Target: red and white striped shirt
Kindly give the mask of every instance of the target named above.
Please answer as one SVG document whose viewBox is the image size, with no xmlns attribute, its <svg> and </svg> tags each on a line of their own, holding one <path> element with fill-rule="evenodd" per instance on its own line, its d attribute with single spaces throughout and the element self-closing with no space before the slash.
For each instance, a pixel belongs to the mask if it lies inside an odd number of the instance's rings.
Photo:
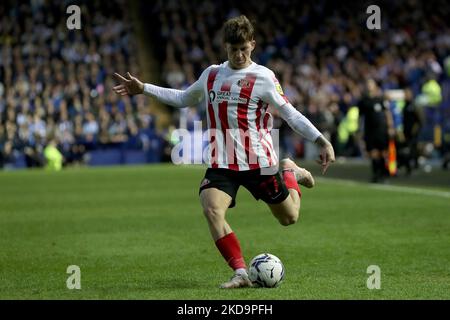
<svg viewBox="0 0 450 320">
<path fill-rule="evenodd" d="M 213 168 L 225 168 L 239 171 L 263 168 L 276 165 L 278 161 L 270 132 L 272 128 L 272 116 L 267 110 L 269 104 L 279 108 L 288 102 L 284 96 L 277 80 L 272 71 L 255 63 L 246 68 L 237 70 L 229 68 L 228 61 L 218 66 L 214 65 L 205 70 L 206 82 L 204 86 L 207 99 L 207 118 L 210 131 L 209 156 L 209 166 Z"/>
<path fill-rule="evenodd" d="M 179 107 L 198 104 L 202 100 L 206 101 L 208 127 L 209 134 L 208 155 L 207 165 L 212 168 L 223 168 L 240 171 L 272 167 L 277 165 L 278 160 L 271 134 L 272 124 L 272 116 L 267 110 L 269 105 L 280 110 L 280 114 L 294 130 L 310 140 L 314 140 L 321 134 L 312 124 L 291 105 L 285 96 L 279 83 L 274 74 L 270 69 L 252 62 L 250 66 L 243 69 L 230 69 L 228 61 L 218 65 L 213 65 L 204 70 L 199 79 L 186 90 L 179 90 L 163 88 L 148 84 L 144 85 L 144 93 L 155 97 L 168 104 Z"/>
</svg>

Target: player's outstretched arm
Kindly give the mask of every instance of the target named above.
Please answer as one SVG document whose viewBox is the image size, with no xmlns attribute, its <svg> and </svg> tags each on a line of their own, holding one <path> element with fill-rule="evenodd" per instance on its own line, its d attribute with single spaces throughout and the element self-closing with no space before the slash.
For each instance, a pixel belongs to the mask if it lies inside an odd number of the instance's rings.
<svg viewBox="0 0 450 320">
<path fill-rule="evenodd" d="M 144 94 L 152 97 L 168 105 L 179 108 L 186 107 L 198 103 L 203 97 L 203 88 L 201 80 L 197 81 L 185 90 L 180 90 L 162 87 L 142 82 L 128 72 L 125 77 L 117 73 L 114 74 L 115 79 L 121 84 L 113 87 L 114 91 L 121 96 L 128 95 Z"/>
</svg>

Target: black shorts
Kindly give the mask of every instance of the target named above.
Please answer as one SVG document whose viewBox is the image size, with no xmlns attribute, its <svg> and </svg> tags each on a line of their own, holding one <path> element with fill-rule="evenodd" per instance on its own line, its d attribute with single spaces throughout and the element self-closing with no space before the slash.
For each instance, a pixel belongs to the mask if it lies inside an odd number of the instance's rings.
<svg viewBox="0 0 450 320">
<path fill-rule="evenodd" d="M 387 133 L 381 132 L 375 132 L 370 135 L 371 136 L 366 136 L 365 139 L 366 149 L 367 151 L 376 150 L 386 150 L 388 149 L 389 139 Z"/>
<path fill-rule="evenodd" d="M 201 183 L 199 193 L 200 194 L 202 190 L 210 188 L 216 188 L 228 194 L 233 199 L 229 207 L 231 208 L 235 206 L 236 202 L 236 195 L 238 190 L 241 185 L 245 187 L 257 200 L 261 199 L 265 202 L 271 204 L 277 204 L 282 202 L 289 196 L 289 192 L 281 175 L 279 172 L 272 175 L 260 175 L 260 169 L 244 171 L 237 171 L 226 169 L 218 169 L 208 168 L 204 178 Z"/>
</svg>

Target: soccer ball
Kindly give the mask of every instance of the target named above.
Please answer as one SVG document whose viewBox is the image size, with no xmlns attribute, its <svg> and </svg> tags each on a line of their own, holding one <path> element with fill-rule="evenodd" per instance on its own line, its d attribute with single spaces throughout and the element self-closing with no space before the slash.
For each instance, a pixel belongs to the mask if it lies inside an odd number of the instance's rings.
<svg viewBox="0 0 450 320">
<path fill-rule="evenodd" d="M 279 286 L 283 280 L 285 272 L 283 264 L 279 258 L 271 254 L 267 253 L 263 253 L 258 255 L 252 259 L 250 263 L 249 272 L 249 279 L 252 281 L 253 285 L 261 287 L 272 288 Z"/>
</svg>

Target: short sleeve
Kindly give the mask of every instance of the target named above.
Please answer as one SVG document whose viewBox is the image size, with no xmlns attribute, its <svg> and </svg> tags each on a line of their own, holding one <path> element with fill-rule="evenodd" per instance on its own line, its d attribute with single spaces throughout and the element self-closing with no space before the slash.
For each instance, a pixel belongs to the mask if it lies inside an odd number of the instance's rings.
<svg viewBox="0 0 450 320">
<path fill-rule="evenodd" d="M 284 94 L 282 87 L 278 80 L 275 76 L 273 72 L 270 72 L 264 79 L 264 86 L 263 91 L 264 93 L 262 97 L 263 101 L 271 105 L 276 108 L 279 108 L 289 102 L 287 98 Z"/>
</svg>

